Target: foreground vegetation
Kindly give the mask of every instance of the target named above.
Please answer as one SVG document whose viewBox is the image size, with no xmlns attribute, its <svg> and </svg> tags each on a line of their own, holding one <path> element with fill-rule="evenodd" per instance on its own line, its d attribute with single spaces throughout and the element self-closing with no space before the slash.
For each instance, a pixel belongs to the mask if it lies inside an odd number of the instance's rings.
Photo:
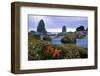
<svg viewBox="0 0 100 76">
<path fill-rule="evenodd" d="M 39 35 L 35 35 L 35 34 L 30 32 L 28 35 L 28 59 L 31 60 L 46 60 L 50 59 L 48 60 L 53 59 L 70 59 L 83 58 L 87 58 L 87 48 L 77 47 L 79 46 L 75 45 L 75 42 L 77 41 L 74 40 L 76 36 L 73 35 L 75 34 L 71 34 L 74 36 L 68 36 L 69 37 L 71 38 L 66 38 L 68 37 L 66 36 L 62 39 L 63 44 L 59 45 L 54 45 L 51 43 L 50 42 L 51 39 L 47 36 L 44 37 L 43 40 L 41 40 Z M 68 42 L 68 39 L 71 40 L 72 40 L 71 44 L 70 41 L 67 45 L 66 42 Z"/>
</svg>

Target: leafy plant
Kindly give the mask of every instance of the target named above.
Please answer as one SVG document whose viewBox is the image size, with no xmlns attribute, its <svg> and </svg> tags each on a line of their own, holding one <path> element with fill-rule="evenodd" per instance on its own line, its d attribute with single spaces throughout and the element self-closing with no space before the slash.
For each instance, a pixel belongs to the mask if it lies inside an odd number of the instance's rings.
<svg viewBox="0 0 100 76">
<path fill-rule="evenodd" d="M 64 36 L 61 40 L 62 43 L 76 43 L 76 35 L 73 33 L 68 33 L 65 35 Z"/>
<path fill-rule="evenodd" d="M 51 37 L 50 37 L 47 35 L 46 34 L 43 38 L 44 39 L 42 40 L 51 41 Z"/>
</svg>

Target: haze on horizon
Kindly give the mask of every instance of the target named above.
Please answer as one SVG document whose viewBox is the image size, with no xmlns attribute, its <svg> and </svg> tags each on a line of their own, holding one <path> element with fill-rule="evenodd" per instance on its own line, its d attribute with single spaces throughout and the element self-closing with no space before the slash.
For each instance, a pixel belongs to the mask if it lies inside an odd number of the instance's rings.
<svg viewBox="0 0 100 76">
<path fill-rule="evenodd" d="M 28 31 L 36 31 L 37 29 L 38 24 L 41 19 L 43 19 L 44 23 L 45 23 L 45 27 L 48 32 L 62 32 L 62 26 L 66 26 L 67 32 L 71 31 L 74 32 L 75 31 L 77 27 L 82 26 L 80 25 L 84 26 L 85 30 L 88 26 L 88 17 L 73 16 L 40 16 L 36 15 L 38 16 L 34 15 L 29 15 L 28 18 Z"/>
</svg>

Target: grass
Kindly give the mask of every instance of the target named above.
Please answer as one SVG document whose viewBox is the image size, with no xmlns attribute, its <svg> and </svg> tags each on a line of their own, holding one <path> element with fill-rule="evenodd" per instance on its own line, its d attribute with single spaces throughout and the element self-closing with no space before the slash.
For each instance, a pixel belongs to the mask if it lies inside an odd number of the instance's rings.
<svg viewBox="0 0 100 76">
<path fill-rule="evenodd" d="M 28 59 L 31 60 L 44 60 L 59 59 L 74 59 L 78 58 L 76 59 L 81 58 L 87 58 L 87 49 L 85 48 L 79 47 L 74 44 L 68 43 L 69 44 L 54 45 L 49 42 L 50 41 L 40 40 L 40 37 L 38 35 L 34 35 L 29 33 L 28 38 Z"/>
</svg>

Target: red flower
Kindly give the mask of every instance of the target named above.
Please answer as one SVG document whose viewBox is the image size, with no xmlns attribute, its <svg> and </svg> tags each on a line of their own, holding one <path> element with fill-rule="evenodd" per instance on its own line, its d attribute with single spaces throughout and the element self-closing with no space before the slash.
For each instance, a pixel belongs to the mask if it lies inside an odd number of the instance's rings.
<svg viewBox="0 0 100 76">
<path fill-rule="evenodd" d="M 59 57 L 60 55 L 61 50 L 55 49 L 50 45 L 49 44 L 46 48 L 48 53 L 49 51 L 51 53 L 53 57 Z"/>
<path fill-rule="evenodd" d="M 53 57 L 59 57 L 60 55 L 61 50 L 59 50 L 55 49 L 53 53 Z"/>
</svg>

